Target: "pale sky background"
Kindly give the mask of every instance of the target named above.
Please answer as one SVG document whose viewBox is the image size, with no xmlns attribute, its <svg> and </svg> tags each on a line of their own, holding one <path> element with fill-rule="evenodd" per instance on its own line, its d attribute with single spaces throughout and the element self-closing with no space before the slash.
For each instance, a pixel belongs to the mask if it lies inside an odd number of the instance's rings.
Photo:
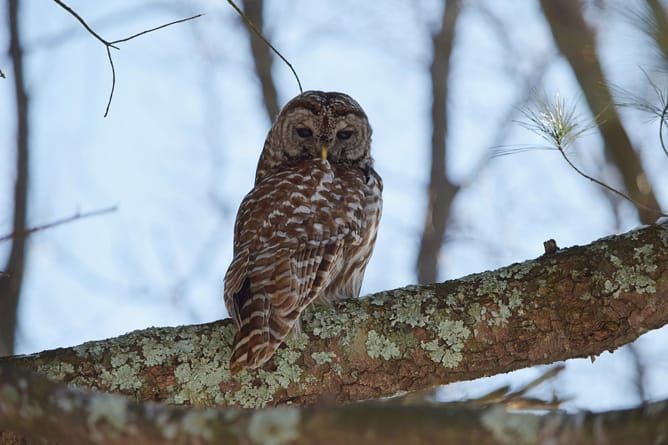
<svg viewBox="0 0 668 445">
<path fill-rule="evenodd" d="M 244 28 L 225 1 L 127 0 L 111 2 L 68 1 L 105 39 L 113 40 L 196 13 L 206 16 L 123 43 L 113 54 L 117 72 L 116 90 L 109 117 L 102 118 L 112 80 L 104 47 L 53 1 L 27 0 L 21 3 L 28 92 L 31 100 L 31 180 L 29 220 L 33 226 L 81 212 L 118 204 L 118 212 L 34 234 L 29 240 L 29 259 L 19 315 L 18 353 L 29 353 L 118 335 L 145 327 L 201 323 L 227 316 L 222 299 L 222 279 L 232 255 L 232 225 L 238 204 L 252 186 L 255 166 L 270 123 L 264 113 Z M 543 145 L 542 141 L 513 122 L 521 117 L 512 109 L 527 92 L 527 78 L 543 69 L 539 90 L 581 105 L 581 94 L 566 62 L 558 56 L 536 0 L 467 0 L 458 27 L 450 81 L 448 173 L 454 182 L 466 185 L 457 197 L 441 263 L 441 279 L 450 279 L 537 257 L 543 253 L 543 241 L 553 237 L 563 248 L 633 228 L 639 223 L 631 205 L 622 204 L 620 228 L 602 191 L 570 169 L 555 152 L 538 150 L 488 160 L 493 146 Z M 431 34 L 441 18 L 441 1 L 388 0 L 383 2 L 279 0 L 266 2 L 267 35 L 297 69 L 305 89 L 338 90 L 352 95 L 366 110 L 373 127 L 376 166 L 384 181 L 384 215 L 375 252 L 367 271 L 363 294 L 415 283 L 415 261 L 422 228 L 429 166 Z M 568 360 L 566 371 L 534 394 L 570 398 L 567 408 L 610 409 L 638 404 L 629 352 L 623 349 L 595 360 Z M 614 1 L 604 10 L 591 6 L 588 11 L 592 25 L 600 27 L 603 62 L 611 82 L 643 96 L 650 90 L 639 67 L 654 75 L 656 66 L 647 42 L 619 11 L 632 2 Z M 622 109 L 625 127 L 639 150 L 661 204 L 668 207 L 668 161 L 658 145 L 658 124 L 640 112 Z M 11 232 L 11 204 L 14 175 L 14 101 L 11 79 L 0 81 L 0 234 Z M 637 343 L 647 367 L 646 383 L 650 398 L 668 398 L 668 333 L 665 329 L 644 335 Z M 518 386 L 541 373 L 532 369 L 445 388 L 442 395 L 449 398 L 476 396 L 508 382 Z M 604 169 L 600 138 L 594 131 L 575 145 L 573 157 L 584 170 L 615 185 L 615 175 Z M 277 60 L 274 69 L 281 105 L 299 92 L 289 69 Z M 8 40 L 5 9 L 0 14 L 0 45 L 6 49 Z M 0 56 L 0 67 L 10 77 L 10 60 L 5 50 Z M 3 262 L 10 245 L 0 245 Z M 588 119 L 586 105 L 579 114 Z M 665 86 L 665 76 L 654 80 Z"/>
</svg>

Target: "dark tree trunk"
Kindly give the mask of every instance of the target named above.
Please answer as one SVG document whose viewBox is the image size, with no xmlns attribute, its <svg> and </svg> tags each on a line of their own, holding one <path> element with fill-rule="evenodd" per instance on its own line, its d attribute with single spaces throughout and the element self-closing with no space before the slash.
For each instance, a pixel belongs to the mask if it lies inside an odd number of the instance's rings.
<svg viewBox="0 0 668 445">
<path fill-rule="evenodd" d="M 448 94 L 448 80 L 451 56 L 455 35 L 455 30 L 461 6 L 459 0 L 448 0 L 444 8 L 441 30 L 433 36 L 433 59 L 430 71 L 431 75 L 433 101 L 432 106 L 432 132 L 430 181 L 428 191 L 428 201 L 424 226 L 417 262 L 418 283 L 425 284 L 436 282 L 438 278 L 438 261 L 450 212 L 450 207 L 459 188 L 448 180 L 446 173 L 447 106 Z"/>
<path fill-rule="evenodd" d="M 269 119 L 273 122 L 280 111 L 276 89 L 271 72 L 273 63 L 271 51 L 269 47 L 258 37 L 254 34 L 252 30 L 246 27 L 249 36 L 252 56 L 254 63 L 256 75 L 261 85 L 263 100 Z M 242 2 L 244 11 L 250 20 L 260 31 L 264 33 L 264 29 L 263 10 L 264 4 L 263 0 L 245 0 Z"/>
<path fill-rule="evenodd" d="M 17 312 L 26 259 L 26 238 L 22 234 L 26 229 L 28 186 L 29 169 L 28 150 L 28 99 L 24 84 L 23 61 L 23 54 L 20 41 L 19 23 L 19 2 L 14 0 L 7 0 L 10 37 L 9 53 L 12 61 L 17 113 L 16 150 L 16 179 L 14 191 L 14 208 L 12 232 L 18 235 L 11 240 L 11 247 L 9 257 L 4 268 L 4 274 L 0 276 L 0 356 L 13 355 L 17 320 Z"/>
</svg>

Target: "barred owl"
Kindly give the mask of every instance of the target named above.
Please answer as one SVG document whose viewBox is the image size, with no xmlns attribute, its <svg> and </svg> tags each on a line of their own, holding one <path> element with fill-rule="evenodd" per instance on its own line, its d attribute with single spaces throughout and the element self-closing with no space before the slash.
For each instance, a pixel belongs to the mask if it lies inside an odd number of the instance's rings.
<svg viewBox="0 0 668 445">
<path fill-rule="evenodd" d="M 237 327 L 230 363 L 230 371 L 235 374 L 246 368 L 256 368 L 268 361 L 293 327 L 299 324 L 299 315 L 312 303 L 327 304 L 336 300 L 358 296 L 364 273 L 375 243 L 382 205 L 382 181 L 374 169 L 370 153 L 371 129 L 366 115 L 358 103 L 346 94 L 333 92 L 308 91 L 291 100 L 281 111 L 268 134 L 257 167 L 254 187 L 242 201 L 235 222 L 233 259 L 225 276 L 224 298 L 226 306 Z"/>
</svg>

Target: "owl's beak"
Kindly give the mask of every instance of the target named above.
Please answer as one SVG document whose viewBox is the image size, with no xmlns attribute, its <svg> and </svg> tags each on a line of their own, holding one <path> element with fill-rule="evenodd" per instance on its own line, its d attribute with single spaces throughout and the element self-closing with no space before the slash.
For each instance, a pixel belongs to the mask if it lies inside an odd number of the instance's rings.
<svg viewBox="0 0 668 445">
<path fill-rule="evenodd" d="M 327 148 L 323 146 L 321 149 L 321 159 L 323 160 L 327 160 L 328 154 Z"/>
</svg>

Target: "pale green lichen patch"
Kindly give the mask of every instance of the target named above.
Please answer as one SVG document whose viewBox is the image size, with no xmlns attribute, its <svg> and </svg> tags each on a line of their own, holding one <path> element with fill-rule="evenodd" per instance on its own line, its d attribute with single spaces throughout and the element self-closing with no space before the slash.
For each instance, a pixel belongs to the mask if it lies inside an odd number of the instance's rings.
<svg viewBox="0 0 668 445">
<path fill-rule="evenodd" d="M 463 345 L 470 335 L 470 331 L 461 320 L 452 321 L 447 319 L 440 322 L 437 327 L 437 333 L 440 339 L 444 340 L 448 346 L 457 347 L 463 350 Z"/>
<path fill-rule="evenodd" d="M 503 274 L 506 270 L 505 269 L 495 276 L 494 274 L 483 275 L 480 277 L 481 281 L 476 291 L 476 295 L 481 296 L 489 295 L 494 294 L 502 294 L 506 289 L 508 284 L 505 279 L 501 278 Z"/>
<path fill-rule="evenodd" d="M 196 359 L 193 363 L 187 362 L 179 364 L 175 369 L 174 373 L 178 386 L 178 390 L 166 401 L 169 403 L 182 404 L 187 402 L 194 405 L 209 405 L 211 401 L 211 394 L 217 394 L 219 386 L 226 373 L 221 364 L 217 362 L 206 363 Z"/>
<path fill-rule="evenodd" d="M 634 248 L 634 258 L 638 263 L 642 265 L 643 270 L 650 273 L 656 271 L 658 267 L 655 262 L 656 258 L 655 255 L 654 246 L 650 244 L 646 244 L 636 248 Z"/>
<path fill-rule="evenodd" d="M 610 262 L 617 268 L 612 276 L 612 280 L 606 279 L 603 283 L 603 291 L 617 299 L 621 292 L 635 291 L 642 294 L 652 294 L 656 292 L 656 282 L 648 274 L 656 271 L 658 267 L 655 261 L 655 253 L 652 245 L 644 245 L 634 249 L 634 257 L 635 263 L 631 265 L 625 265 L 621 258 L 612 254 L 609 255 Z"/>
<path fill-rule="evenodd" d="M 132 365 L 123 364 L 110 370 L 104 369 L 100 375 L 100 382 L 111 390 L 130 391 L 140 389 L 142 385 L 141 379 L 138 376 L 137 365 L 132 366 Z"/>
<path fill-rule="evenodd" d="M 262 445 L 280 445 L 296 441 L 300 436 L 299 430 L 300 416 L 299 410 L 286 408 L 279 409 L 261 410 L 254 412 L 248 424 L 247 435 L 251 440 L 253 444 Z"/>
<path fill-rule="evenodd" d="M 421 294 L 419 293 L 412 295 L 407 295 L 396 299 L 392 305 L 390 311 L 391 326 L 394 326 L 398 323 L 403 323 L 412 327 L 423 327 L 430 323 L 430 315 L 435 310 L 431 307 L 424 314 L 422 311 L 422 304 L 433 297 L 433 292 L 425 292 Z"/>
<path fill-rule="evenodd" d="M 292 336 L 288 341 L 293 342 L 290 348 L 279 348 L 272 359 L 276 366 L 276 371 L 268 372 L 262 369 L 242 371 L 237 377 L 241 382 L 241 388 L 237 391 L 225 394 L 224 399 L 231 404 L 237 404 L 245 408 L 258 408 L 266 406 L 268 402 L 272 401 L 275 394 L 279 389 L 285 389 L 292 383 L 300 382 L 302 377 L 302 369 L 295 363 L 302 355 L 302 350 L 308 338 L 305 334 Z"/>
<path fill-rule="evenodd" d="M 467 313 L 472 323 L 473 324 L 478 323 L 484 316 L 486 312 L 486 308 L 477 302 L 472 302 L 467 309 Z"/>
<path fill-rule="evenodd" d="M 229 325 L 225 328 L 212 331 L 210 335 L 190 335 L 189 331 L 182 332 L 178 339 L 173 339 L 177 349 L 190 349 L 200 351 L 200 354 L 188 354 L 184 352 L 179 353 L 181 357 L 187 357 L 187 361 L 179 363 L 174 370 L 174 376 L 177 382 L 174 389 L 166 403 L 182 404 L 188 402 L 194 405 L 207 406 L 214 404 L 222 404 L 225 400 L 219 389 L 221 382 L 230 380 L 229 367 L 229 349 L 225 347 L 223 355 L 220 351 L 220 344 L 229 344 L 229 333 L 233 328 Z M 159 348 L 151 348 L 155 351 L 159 351 Z"/>
<path fill-rule="evenodd" d="M 668 247 L 668 224 L 664 223 L 664 224 L 660 226 L 660 229 L 658 233 L 659 238 L 664 246 L 664 247 Z"/>
<path fill-rule="evenodd" d="M 291 349 L 302 350 L 306 347 L 309 342 L 309 336 L 301 332 L 291 332 L 287 337 L 285 341 L 286 345 L 290 347 Z"/>
<path fill-rule="evenodd" d="M 129 358 L 127 354 L 123 353 L 124 354 L 119 354 L 111 356 L 110 363 L 113 368 L 117 368 L 123 365 L 127 362 Z M 136 354 L 133 354 L 135 358 L 136 358 Z"/>
<path fill-rule="evenodd" d="M 516 263 L 509 266 L 503 268 L 499 270 L 497 276 L 502 279 L 510 279 L 519 280 L 523 278 L 531 272 L 533 268 L 538 266 L 538 262 L 534 260 L 531 260 L 520 263 Z"/>
<path fill-rule="evenodd" d="M 332 359 L 336 357 L 336 354 L 333 352 L 314 352 L 310 355 L 316 363 L 317 365 L 321 365 L 332 362 Z"/>
<path fill-rule="evenodd" d="M 176 354 L 176 351 L 152 340 L 153 339 L 144 338 L 141 345 L 142 349 L 142 352 L 146 366 L 151 366 L 160 365 L 167 362 L 172 356 Z"/>
<path fill-rule="evenodd" d="M 337 311 L 333 306 L 315 311 L 306 311 L 303 315 L 304 321 L 308 323 L 314 335 L 324 339 L 340 337 L 344 331 L 347 332 L 350 330 L 351 320 L 350 315 L 344 311 Z"/>
<path fill-rule="evenodd" d="M 523 301 L 520 290 L 516 288 L 512 288 L 506 303 L 500 296 L 493 296 L 492 300 L 497 306 L 498 310 L 491 309 L 490 312 L 491 317 L 487 321 L 489 326 L 495 325 L 496 326 L 500 326 L 505 325 L 513 314 L 514 310 L 517 309 L 520 316 L 523 312 L 522 308 Z"/>
<path fill-rule="evenodd" d="M 386 304 L 390 300 L 394 299 L 394 295 L 388 292 L 379 292 L 377 293 L 372 295 L 368 297 L 369 303 L 376 306 L 382 306 Z"/>
<path fill-rule="evenodd" d="M 37 367 L 37 372 L 45 376 L 50 379 L 57 381 L 63 381 L 67 376 L 75 373 L 75 369 L 73 365 L 69 363 L 65 362 L 57 362 L 55 363 L 51 363 L 40 366 Z"/>
<path fill-rule="evenodd" d="M 421 342 L 422 348 L 429 353 L 429 356 L 431 360 L 442 365 L 447 368 L 454 368 L 459 365 L 463 358 L 461 352 L 443 348 L 436 339 L 428 342 Z"/>
<path fill-rule="evenodd" d="M 381 334 L 379 334 L 374 330 L 370 330 L 367 335 L 366 346 L 369 357 L 374 358 L 381 358 L 387 360 L 401 357 L 401 352 L 395 343 Z"/>
<path fill-rule="evenodd" d="M 436 331 L 438 338 L 431 341 L 420 343 L 422 348 L 429 353 L 431 360 L 448 368 L 453 368 L 459 365 L 463 358 L 461 351 L 464 349 L 465 343 L 471 334 L 471 330 L 460 320 L 450 320 L 446 319 L 440 321 L 436 327 Z"/>
</svg>

